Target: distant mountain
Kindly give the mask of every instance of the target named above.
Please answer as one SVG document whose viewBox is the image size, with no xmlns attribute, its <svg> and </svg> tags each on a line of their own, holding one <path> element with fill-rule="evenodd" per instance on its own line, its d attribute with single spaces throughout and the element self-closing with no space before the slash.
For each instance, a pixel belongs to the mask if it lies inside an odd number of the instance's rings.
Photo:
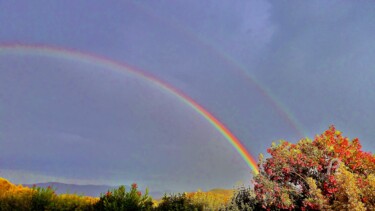
<svg viewBox="0 0 375 211">
<path fill-rule="evenodd" d="M 57 194 L 70 193 L 75 193 L 75 194 L 88 196 L 99 197 L 101 193 L 105 193 L 109 190 L 111 190 L 115 188 L 118 188 L 118 186 L 98 185 L 84 185 L 68 184 L 56 182 L 50 182 L 46 183 L 36 183 L 35 185 L 39 187 L 47 188 L 49 186 L 53 188 Z M 148 194 L 154 198 L 161 198 L 164 194 L 164 192 L 158 191 L 152 191 Z M 23 186 L 31 187 L 35 184 L 23 184 Z M 126 190 L 130 190 L 130 186 L 125 186 Z M 144 191 L 142 188 L 142 193 L 144 193 Z"/>
</svg>

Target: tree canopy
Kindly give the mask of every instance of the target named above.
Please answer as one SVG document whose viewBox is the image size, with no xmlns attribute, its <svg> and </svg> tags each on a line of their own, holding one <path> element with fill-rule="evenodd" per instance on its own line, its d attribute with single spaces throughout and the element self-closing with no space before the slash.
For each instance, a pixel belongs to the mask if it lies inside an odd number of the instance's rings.
<svg viewBox="0 0 375 211">
<path fill-rule="evenodd" d="M 259 208 L 277 210 L 346 210 L 375 210 L 375 155 L 363 151 L 359 139 L 350 140 L 332 126 L 322 134 L 316 136 L 313 140 L 306 138 L 301 140 L 295 144 L 285 141 L 281 141 L 277 144 L 273 143 L 271 147 L 266 151 L 272 156 L 266 159 L 260 154 L 258 166 L 261 172 L 254 177 L 254 188 L 256 203 Z"/>
</svg>

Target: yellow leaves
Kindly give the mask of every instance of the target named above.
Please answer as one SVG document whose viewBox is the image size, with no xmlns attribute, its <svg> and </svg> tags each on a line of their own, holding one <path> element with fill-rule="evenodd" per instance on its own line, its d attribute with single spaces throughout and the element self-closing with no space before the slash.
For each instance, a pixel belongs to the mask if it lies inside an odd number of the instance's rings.
<svg viewBox="0 0 375 211">
<path fill-rule="evenodd" d="M 284 205 L 287 207 L 291 206 L 293 202 L 292 201 L 289 196 L 289 194 L 284 192 L 285 193 L 281 193 L 281 197 L 280 197 L 283 204 Z"/>
<path fill-rule="evenodd" d="M 6 191 L 13 187 L 14 185 L 7 180 L 3 178 L 0 178 L 0 188 L 1 192 Z"/>
<path fill-rule="evenodd" d="M 337 182 L 338 191 L 334 194 L 334 200 L 331 206 L 318 187 L 315 180 L 309 177 L 305 179 L 309 187 L 309 192 L 308 197 L 304 200 L 304 204 L 314 205 L 320 210 L 351 210 L 358 211 L 371 210 L 375 210 L 375 174 L 370 174 L 365 178 L 361 175 L 351 172 L 347 169 L 349 168 L 341 164 L 337 172 L 334 176 Z"/>
<path fill-rule="evenodd" d="M 292 155 L 296 155 L 301 153 L 301 150 L 299 149 L 293 149 L 291 150 L 292 154 Z"/>
<path fill-rule="evenodd" d="M 32 189 L 25 187 L 24 187 L 20 185 L 17 186 L 11 183 L 7 180 L 3 178 L 0 178 L 0 197 L 4 197 L 7 195 L 15 195 L 26 194 L 30 194 L 34 191 Z"/>
<path fill-rule="evenodd" d="M 56 209 L 61 210 L 67 210 L 71 207 L 75 207 L 75 209 L 80 210 L 82 207 L 82 209 L 85 207 L 89 207 L 99 201 L 99 199 L 97 198 L 85 196 L 81 196 L 74 194 L 60 194 L 62 195 L 58 195 L 54 200 L 54 205 Z"/>
<path fill-rule="evenodd" d="M 329 152 L 330 151 L 334 151 L 334 145 L 333 147 L 332 145 L 328 147 Z"/>
<path fill-rule="evenodd" d="M 335 175 L 337 179 L 338 185 L 338 191 L 336 194 L 336 199 L 333 204 L 335 209 L 340 210 L 350 210 L 359 211 L 366 210 L 365 206 L 361 201 L 362 190 L 359 188 L 357 184 L 358 176 L 355 174 L 348 171 L 344 165 L 339 166 L 339 172 Z"/>
<path fill-rule="evenodd" d="M 263 163 L 264 161 L 264 156 L 261 152 L 258 157 L 258 159 L 259 163 Z"/>
<path fill-rule="evenodd" d="M 329 210 L 331 209 L 329 205 L 328 201 L 323 195 L 320 189 L 317 187 L 316 182 L 313 178 L 309 177 L 305 179 L 307 180 L 306 181 L 309 186 L 310 189 L 309 190 L 308 198 L 305 199 L 304 202 L 306 204 L 310 203 L 316 205 L 319 210 Z"/>
<path fill-rule="evenodd" d="M 204 210 L 217 210 L 222 207 L 228 204 L 228 203 L 233 195 L 233 191 L 231 190 L 214 190 L 207 192 L 203 192 L 199 190 L 196 192 L 186 194 L 187 198 L 191 200 L 194 204 L 202 204 L 204 208 Z"/>
<path fill-rule="evenodd" d="M 98 198 L 86 196 L 81 196 L 74 194 L 62 194 L 57 196 L 59 200 L 68 201 L 74 201 L 81 202 L 87 204 L 93 204 L 95 203 L 100 199 Z"/>
<path fill-rule="evenodd" d="M 3 178 L 0 178 L 0 202 L 3 202 L 4 207 L 7 204 L 17 208 L 18 209 L 25 209 L 31 206 L 33 196 L 37 193 L 37 190 L 26 187 L 19 185 L 17 186 L 11 183 L 7 180 Z M 66 210 L 71 204 L 78 208 L 81 207 L 87 207 L 92 205 L 96 203 L 99 199 L 97 198 L 85 196 L 79 196 L 75 194 L 62 194 L 60 195 L 54 195 L 51 199 L 56 209 L 61 210 Z"/>
<path fill-rule="evenodd" d="M 367 177 L 364 181 L 365 184 L 367 184 L 363 187 L 362 188 L 363 200 L 368 211 L 369 210 L 375 210 L 375 174 L 371 174 L 367 176 Z"/>
<path fill-rule="evenodd" d="M 17 186 L 11 183 L 7 180 L 3 178 L 0 178 L 0 202 L 2 202 L 2 206 L 6 207 L 0 207 L 0 208 L 7 209 L 12 209 L 8 207 L 7 206 L 16 207 L 19 209 L 23 210 L 29 208 L 31 205 L 31 201 L 33 193 L 33 190 L 29 188 L 21 186 L 21 185 Z"/>
<path fill-rule="evenodd" d="M 337 130 L 336 129 L 335 134 L 336 136 L 341 135 L 341 131 Z"/>
</svg>

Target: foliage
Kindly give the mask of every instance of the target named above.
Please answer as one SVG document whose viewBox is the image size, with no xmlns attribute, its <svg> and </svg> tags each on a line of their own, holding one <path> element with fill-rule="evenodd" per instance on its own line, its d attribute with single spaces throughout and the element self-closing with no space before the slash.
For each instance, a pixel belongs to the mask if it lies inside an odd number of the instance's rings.
<svg viewBox="0 0 375 211">
<path fill-rule="evenodd" d="M 23 210 L 27 211 L 32 210 L 74 210 L 78 210 L 86 211 L 93 210 L 93 206 L 98 200 L 95 198 L 84 196 L 80 196 L 73 194 L 68 194 L 56 195 L 54 191 L 51 187 L 46 188 L 42 188 L 34 186 L 33 188 L 24 187 L 20 185 L 17 186 L 2 178 L 0 178 L 0 211 L 17 210 Z"/>
<path fill-rule="evenodd" d="M 160 211 L 170 210 L 183 211 L 202 211 L 203 209 L 203 205 L 201 204 L 197 204 L 193 203 L 191 199 L 187 197 L 187 196 L 186 192 L 182 194 L 172 194 L 168 196 L 166 194 L 162 199 L 162 200 L 159 204 L 155 209 L 155 210 Z"/>
<path fill-rule="evenodd" d="M 258 165 L 261 172 L 254 177 L 254 188 L 256 200 L 261 204 L 264 209 L 281 210 L 288 210 L 292 209 L 303 210 L 320 210 L 339 209 L 362 210 L 366 208 L 374 208 L 374 192 L 375 156 L 361 150 L 361 146 L 358 139 L 350 141 L 347 137 L 343 137 L 340 131 L 336 130 L 334 126 L 332 126 L 322 134 L 315 137 L 313 141 L 307 138 L 300 140 L 296 145 L 282 140 L 279 144 L 273 143 L 271 148 L 266 151 L 272 156 L 264 160 L 261 154 Z"/>
<path fill-rule="evenodd" d="M 233 191 L 229 190 L 214 190 L 206 192 L 203 192 L 199 190 L 197 192 L 187 193 L 186 196 L 193 204 L 200 206 L 202 206 L 203 210 L 218 210 L 226 206 L 231 198 L 233 194 Z"/>
<path fill-rule="evenodd" d="M 31 210 L 38 210 L 43 211 L 54 206 L 54 202 L 57 197 L 54 190 L 50 187 L 44 188 L 34 186 L 33 189 L 32 187 L 33 192 L 31 200 Z"/>
<path fill-rule="evenodd" d="M 0 210 L 30 210 L 33 193 L 32 189 L 20 186 L 17 186 L 11 183 L 7 180 L 2 178 L 0 178 Z"/>
<path fill-rule="evenodd" d="M 17 210 L 25 211 L 34 210 L 80 210 L 84 211 L 99 210 L 175 210 L 179 211 L 191 210 L 195 211 L 212 210 L 309 210 L 375 210 L 375 157 L 372 153 L 363 152 L 358 139 L 350 140 L 344 136 L 332 125 L 327 131 L 311 140 L 307 138 L 301 140 L 295 144 L 284 141 L 272 145 L 267 151 L 270 155 L 266 160 L 260 154 L 258 166 L 260 174 L 254 176 L 254 189 L 242 187 L 234 192 L 225 190 L 217 190 L 205 192 L 186 193 L 166 196 L 156 205 L 148 194 L 148 189 L 143 195 L 138 189 L 137 184 L 132 185 L 130 191 L 127 192 L 124 186 L 111 190 L 97 198 L 68 194 L 57 195 L 53 188 L 26 187 L 15 185 L 0 177 L 0 211 Z"/>
<path fill-rule="evenodd" d="M 261 208 L 260 204 L 256 200 L 254 191 L 250 188 L 240 187 L 234 192 L 234 194 L 231 200 L 226 206 L 226 207 L 220 210 L 235 211 L 248 211 L 257 210 L 261 209 Z"/>
<path fill-rule="evenodd" d="M 336 177 L 338 185 L 338 190 L 336 194 L 335 195 L 336 199 L 333 204 L 333 208 L 337 210 L 345 210 L 362 211 L 366 210 L 364 204 L 361 199 L 361 192 L 360 188 L 357 183 L 358 179 L 358 175 L 350 172 L 343 166 L 340 166 L 340 170 Z"/>
<path fill-rule="evenodd" d="M 95 210 L 101 210 L 105 211 L 110 210 L 112 211 L 123 210 L 133 211 L 138 210 L 151 210 L 153 205 L 152 199 L 148 194 L 147 188 L 144 195 L 139 191 L 137 189 L 137 184 L 133 183 L 129 192 L 126 192 L 125 186 L 120 186 L 119 188 L 109 191 L 101 196 L 99 202 L 95 206 Z"/>
<path fill-rule="evenodd" d="M 82 196 L 74 194 L 60 194 L 62 195 L 58 195 L 58 196 L 54 201 L 53 207 L 51 207 L 51 210 L 68 210 L 85 211 L 89 211 L 94 210 L 94 204 L 99 200 L 96 198 L 86 196 Z"/>
</svg>

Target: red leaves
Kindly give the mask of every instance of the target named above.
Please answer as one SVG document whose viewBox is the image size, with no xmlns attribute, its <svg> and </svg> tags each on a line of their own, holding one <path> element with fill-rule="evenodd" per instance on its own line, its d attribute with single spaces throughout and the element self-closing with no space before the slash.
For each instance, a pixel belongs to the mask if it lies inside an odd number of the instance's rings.
<svg viewBox="0 0 375 211">
<path fill-rule="evenodd" d="M 363 173 L 365 169 L 369 169 L 373 171 L 375 170 L 375 159 L 370 153 L 364 152 L 361 149 L 362 147 L 357 138 L 350 142 L 347 137 L 342 137 L 341 132 L 337 131 L 332 125 L 324 134 L 324 136 L 315 139 L 316 145 L 325 145 L 327 149 L 332 149 L 330 153 L 331 157 L 340 159 L 348 167 L 355 172 Z"/>
<path fill-rule="evenodd" d="M 136 183 L 133 183 L 131 186 L 132 189 L 137 189 L 138 187 Z"/>
<path fill-rule="evenodd" d="M 269 168 L 265 170 L 267 171 L 266 172 L 268 175 L 272 175 L 272 170 L 273 169 Z"/>
<path fill-rule="evenodd" d="M 291 171 L 289 167 L 283 167 L 282 170 L 283 173 L 286 174 L 290 173 L 290 171 Z"/>
<path fill-rule="evenodd" d="M 334 176 L 333 175 L 329 175 L 331 176 L 328 176 L 328 180 L 323 183 L 323 193 L 325 193 L 325 195 L 330 196 L 335 193 L 338 189 L 337 184 L 337 182 Z"/>
<path fill-rule="evenodd" d="M 347 166 L 351 172 L 360 174 L 365 176 L 371 173 L 375 173 L 375 158 L 371 153 L 363 152 L 358 138 L 351 141 L 346 137 L 343 137 L 339 130 L 332 126 L 322 134 L 316 136 L 314 140 L 304 139 L 295 144 L 283 141 L 278 144 L 274 144 L 266 151 L 272 156 L 264 161 L 260 167 L 260 174 L 254 178 L 255 183 L 254 188 L 256 194 L 256 198 L 267 208 L 271 207 L 283 209 L 291 209 L 296 206 L 301 209 L 305 208 L 310 209 L 319 209 L 318 204 L 311 202 L 303 202 L 310 190 L 306 182 L 306 178 L 310 177 L 316 181 L 317 188 L 329 202 L 339 190 L 335 176 L 336 169 L 341 165 Z M 359 180 L 359 186 L 364 186 L 365 184 Z M 297 201 L 301 203 L 296 205 Z"/>
<path fill-rule="evenodd" d="M 362 200 L 362 202 L 367 203 L 368 202 L 368 198 L 367 197 L 363 197 Z"/>
</svg>

